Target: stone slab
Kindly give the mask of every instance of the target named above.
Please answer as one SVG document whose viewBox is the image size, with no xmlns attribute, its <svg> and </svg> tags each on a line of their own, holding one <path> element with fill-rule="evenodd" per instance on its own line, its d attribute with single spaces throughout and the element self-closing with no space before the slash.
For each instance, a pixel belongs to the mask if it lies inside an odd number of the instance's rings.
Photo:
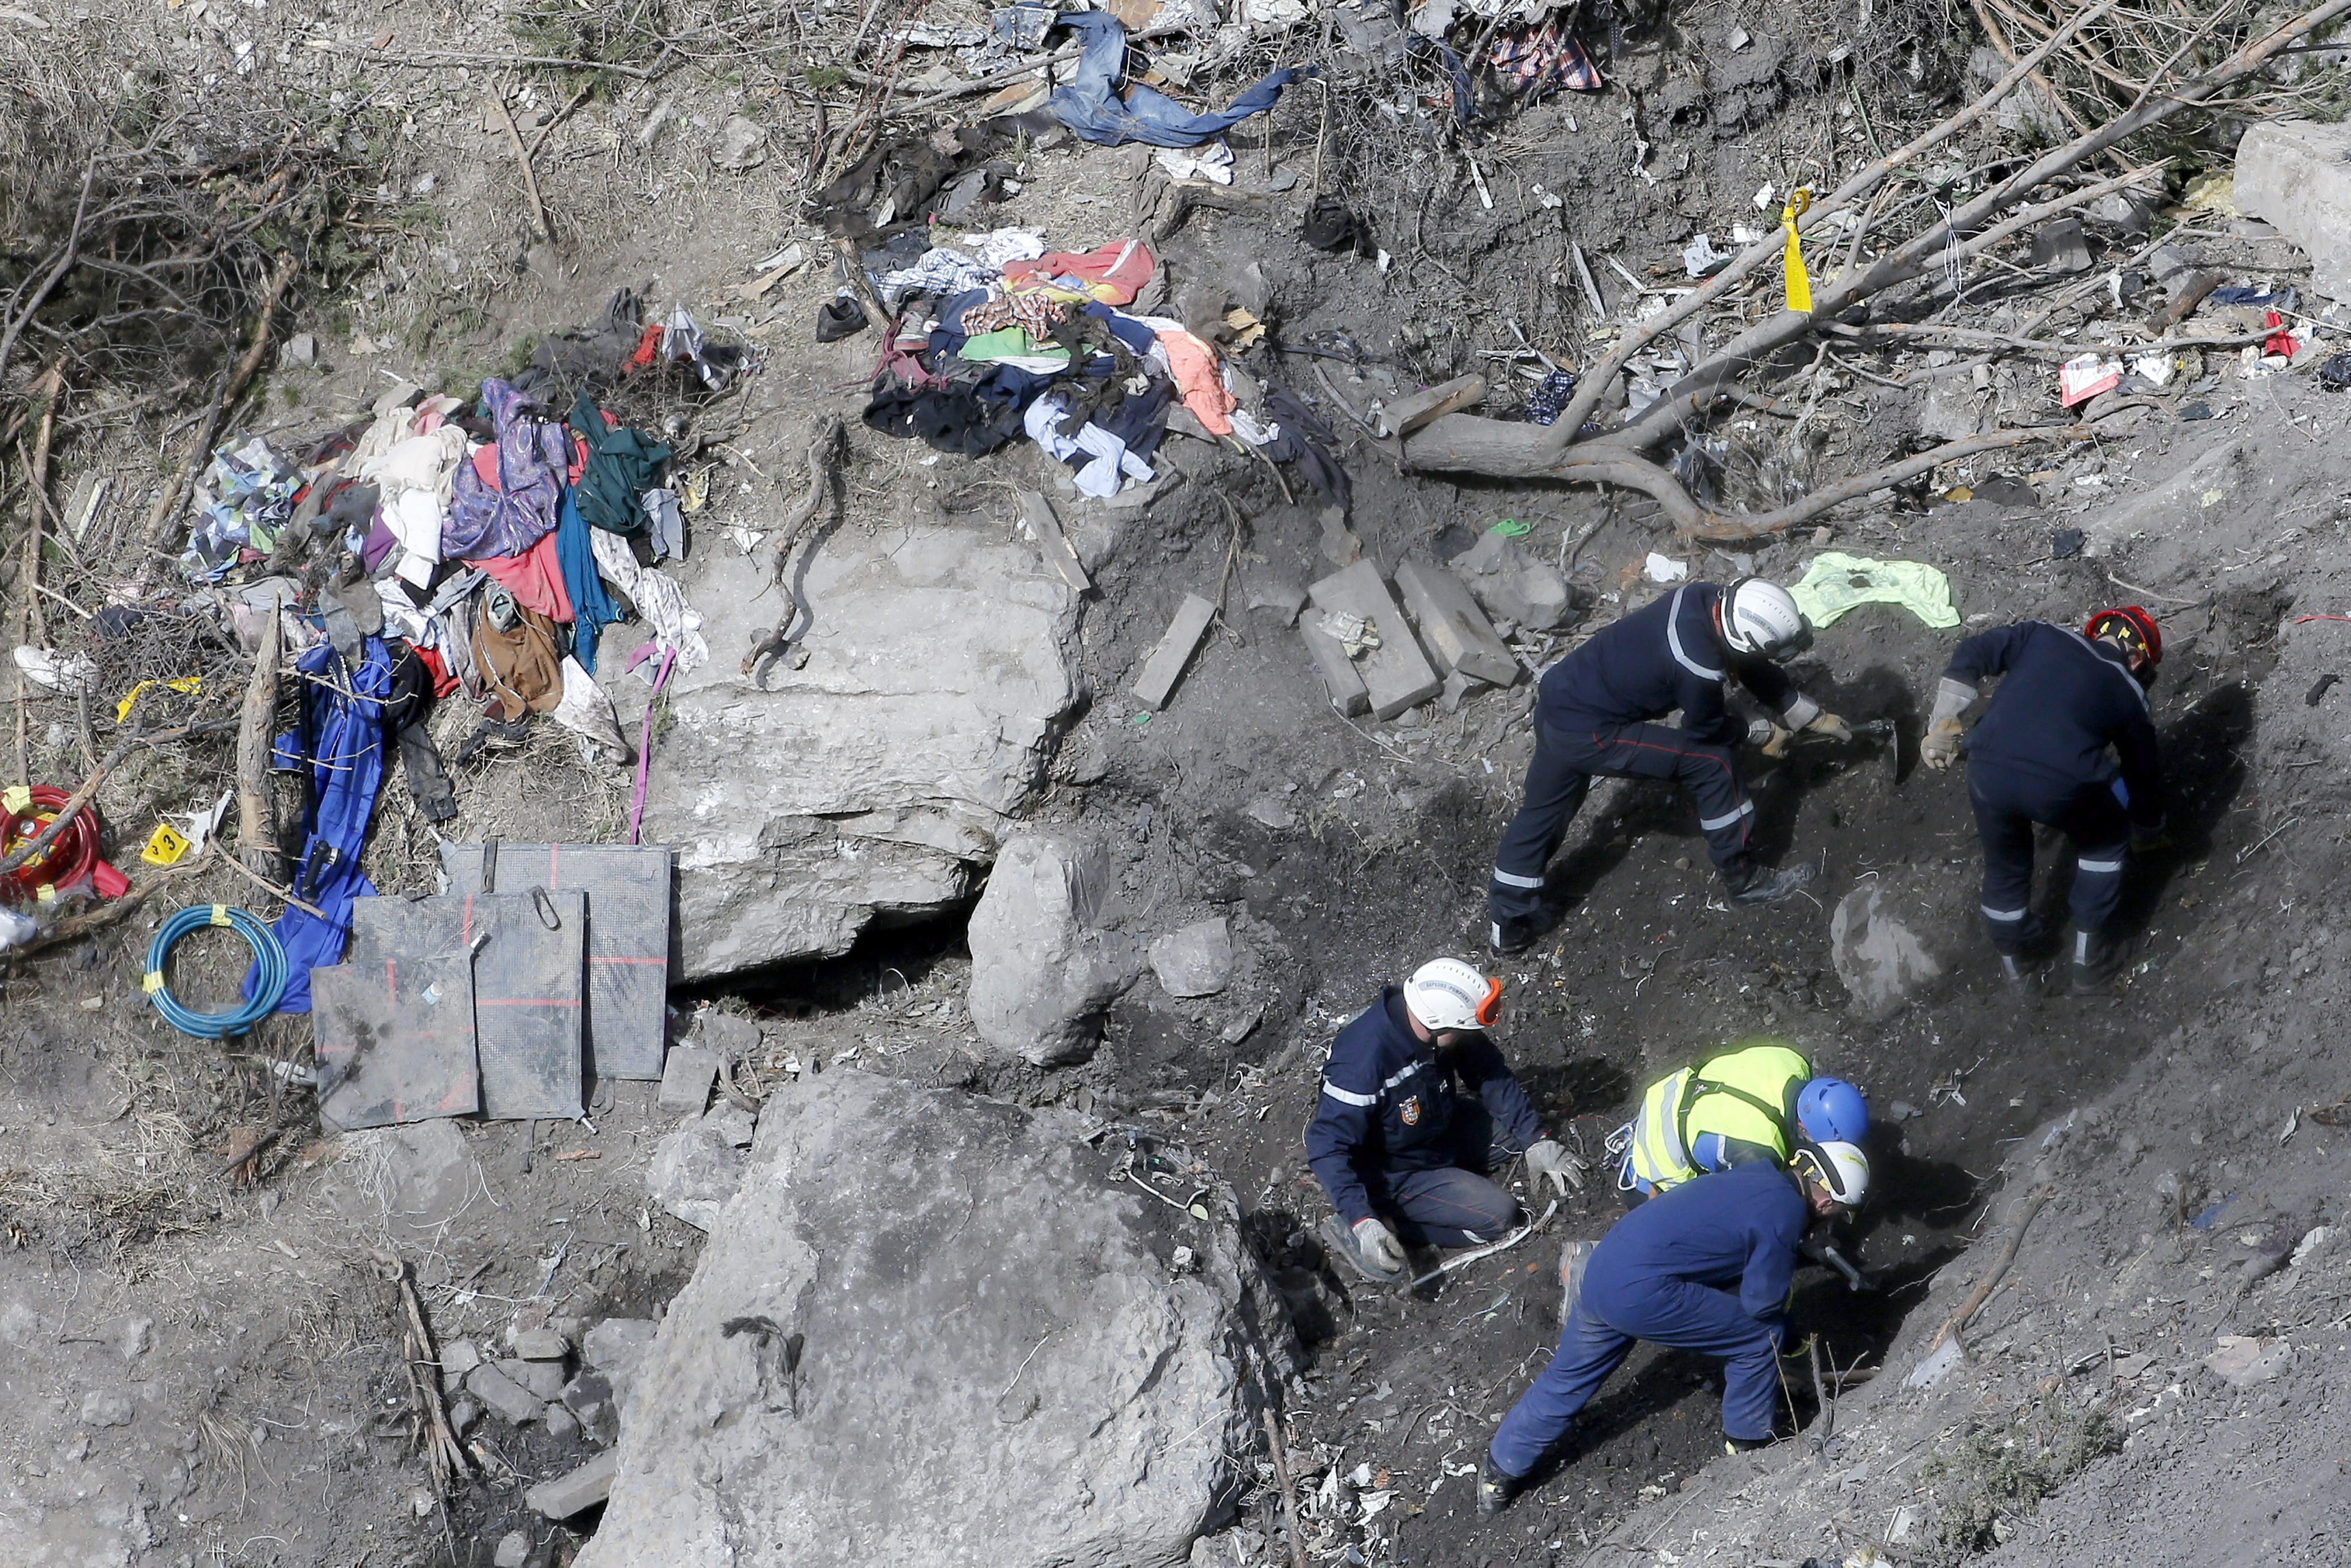
<svg viewBox="0 0 2351 1568">
<path fill-rule="evenodd" d="M 1214 603 L 1199 595 L 1187 592 L 1163 637 L 1145 662 L 1130 692 L 1144 707 L 1155 711 L 1164 708 L 1217 611 Z"/>
<path fill-rule="evenodd" d="M 559 1521 L 569 1518 L 609 1499 L 617 1472 L 619 1450 L 608 1450 L 565 1475 L 533 1487 L 525 1494 L 528 1504 L 545 1518 Z"/>
<path fill-rule="evenodd" d="M 1023 490 L 1017 495 L 1023 520 L 1035 538 L 1048 565 L 1073 590 L 1082 594 L 1091 589 L 1091 580 L 1062 531 L 1049 501 L 1040 494 Z"/>
<path fill-rule="evenodd" d="M 657 1107 L 664 1111 L 699 1113 L 705 1108 L 719 1069 L 717 1054 L 700 1046 L 677 1045 L 669 1050 L 656 1099 Z"/>
<path fill-rule="evenodd" d="M 1335 707 L 1345 716 L 1359 716 L 1369 711 L 1369 700 L 1363 678 L 1342 644 L 1310 621 L 1300 623 L 1300 633 Z"/>
<path fill-rule="evenodd" d="M 513 1425 L 522 1425 L 538 1417 L 542 1403 L 494 1364 L 486 1363 L 475 1367 L 465 1378 L 465 1388 L 475 1399 Z"/>
<path fill-rule="evenodd" d="M 1308 591 L 1316 608 L 1359 615 L 1371 622 L 1380 634 L 1383 644 L 1354 663 L 1362 679 L 1374 716 L 1384 722 L 1437 695 L 1443 683 L 1420 649 L 1404 612 L 1374 565 L 1366 559 L 1315 582 Z"/>
<path fill-rule="evenodd" d="M 1409 559 L 1398 567 L 1395 580 L 1435 659 L 1445 671 L 1460 673 L 1501 687 L 1513 685 L 1520 672 L 1520 664 L 1499 639 L 1461 580 L 1444 569 Z"/>
</svg>

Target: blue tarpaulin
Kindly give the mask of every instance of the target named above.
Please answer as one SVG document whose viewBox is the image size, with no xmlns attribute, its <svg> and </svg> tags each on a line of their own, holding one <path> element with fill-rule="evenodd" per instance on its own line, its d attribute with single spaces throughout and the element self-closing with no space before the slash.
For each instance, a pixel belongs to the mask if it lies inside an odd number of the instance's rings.
<svg viewBox="0 0 2351 1568">
<path fill-rule="evenodd" d="M 1285 86 L 1312 68 L 1283 68 L 1256 81 L 1221 112 L 1195 114 L 1151 87 L 1135 84 L 1118 91 L 1124 68 L 1126 30 L 1115 17 L 1098 10 L 1063 14 L 1061 23 L 1081 34 L 1086 42 L 1074 76 L 1050 96 L 1047 109 L 1068 129 L 1081 139 L 1109 146 L 1136 141 L 1176 149 L 1196 145 L 1224 132 L 1239 120 L 1272 107 Z"/>
<path fill-rule="evenodd" d="M 381 638 L 368 637 L 358 666 L 348 664 L 327 642 L 303 653 L 297 666 L 306 676 L 302 727 L 277 741 L 278 766 L 308 768 L 302 856 L 295 873 L 295 894 L 324 914 L 324 919 L 289 904 L 272 927 L 287 955 L 288 978 L 278 1012 L 308 1013 L 311 1006 L 309 969 L 340 963 L 349 936 L 352 899 L 377 893 L 360 869 L 360 854 L 388 758 L 383 707 L 392 685 L 392 663 Z M 249 998 L 256 982 L 249 973 L 246 991 Z"/>
</svg>

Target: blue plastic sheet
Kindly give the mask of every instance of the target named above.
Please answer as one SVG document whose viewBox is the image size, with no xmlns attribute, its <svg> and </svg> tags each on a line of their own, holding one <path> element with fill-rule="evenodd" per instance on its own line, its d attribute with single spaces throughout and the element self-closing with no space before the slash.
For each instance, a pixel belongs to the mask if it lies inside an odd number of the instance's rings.
<svg viewBox="0 0 2351 1568">
<path fill-rule="evenodd" d="M 1192 147 L 1220 134 L 1240 120 L 1272 107 L 1283 88 L 1301 76 L 1312 74 L 1311 68 L 1285 68 L 1273 71 L 1249 87 L 1223 111 L 1195 114 L 1156 89 L 1135 83 L 1120 95 L 1126 45 L 1126 31 L 1115 17 L 1099 11 L 1064 13 L 1061 22 L 1081 35 L 1085 42 L 1074 76 L 1048 99 L 1048 110 L 1081 139 L 1110 146 L 1136 141 L 1169 148 Z"/>
<path fill-rule="evenodd" d="M 340 963 L 349 936 L 352 900 L 375 895 L 376 890 L 360 868 L 360 854 L 388 758 L 383 706 L 392 685 L 392 662 L 381 638 L 367 637 L 359 665 L 347 664 L 329 643 L 321 643 L 300 656 L 297 668 L 317 679 L 306 683 L 302 729 L 277 741 L 279 764 L 308 768 L 302 856 L 295 874 L 296 894 L 322 912 L 324 919 L 289 904 L 272 928 L 287 954 L 288 980 L 277 1011 L 306 1014 L 311 1009 L 310 968 Z M 257 980 L 249 971 L 246 993 L 250 998 Z"/>
</svg>

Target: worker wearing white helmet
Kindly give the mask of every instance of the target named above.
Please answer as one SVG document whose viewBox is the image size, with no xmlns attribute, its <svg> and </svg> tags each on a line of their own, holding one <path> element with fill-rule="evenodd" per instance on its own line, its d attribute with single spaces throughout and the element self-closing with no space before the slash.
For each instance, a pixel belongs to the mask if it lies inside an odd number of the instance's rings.
<svg viewBox="0 0 2351 1568">
<path fill-rule="evenodd" d="M 1385 1282 L 1404 1276 L 1405 1244 L 1466 1248 L 1499 1239 L 1520 1219 L 1519 1206 L 1488 1174 L 1521 1151 L 1538 1185 L 1547 1176 L 1562 1193 L 1581 1176 L 1580 1164 L 1544 1132 L 1537 1113 L 1489 1036 L 1499 1017 L 1501 983 L 1457 958 L 1424 963 L 1403 986 L 1385 987 L 1377 1001 L 1339 1032 L 1324 1069 L 1316 1115 L 1304 1135 L 1310 1164 L 1337 1212 L 1322 1231 L 1333 1254 L 1368 1279 Z"/>
<path fill-rule="evenodd" d="M 1748 577 L 1725 587 L 1693 581 L 1608 625 L 1544 674 L 1539 686 L 1534 752 L 1527 772 L 1523 804 L 1506 830 L 1489 883 L 1489 944 L 1499 956 L 1522 952 L 1540 936 L 1550 920 L 1542 895 L 1547 868 L 1596 775 L 1677 780 L 1694 795 L 1709 854 L 1734 904 L 1767 904 L 1789 896 L 1811 878 L 1805 862 L 1774 870 L 1759 863 L 1750 844 L 1755 808 L 1745 794 L 1735 750 L 1747 733 L 1747 723 L 1726 709 L 1725 691 L 1733 679 L 1777 718 L 1766 750 L 1773 755 L 1794 730 L 1852 739 L 1846 723 L 1801 694 L 1781 666 L 1811 646 L 1812 629 L 1786 589 Z M 1656 723 L 1678 709 L 1678 727 Z"/>
<path fill-rule="evenodd" d="M 1866 1198 L 1870 1171 L 1865 1153 L 1852 1143 L 1799 1141 L 1785 1169 L 1769 1162 L 1746 1165 L 1677 1186 L 1629 1212 L 1597 1242 L 1570 1242 L 1561 1269 L 1570 1286 L 1555 1358 L 1500 1422 L 1480 1469 L 1479 1511 L 1492 1515 L 1508 1508 L 1546 1451 L 1565 1435 L 1575 1417 L 1639 1340 L 1719 1358 L 1726 1364 L 1722 1416 L 1725 1447 L 1734 1452 L 1762 1447 L 1773 1438 L 1779 1368 L 1792 1276 L 1808 1230 L 1858 1207 Z"/>
</svg>

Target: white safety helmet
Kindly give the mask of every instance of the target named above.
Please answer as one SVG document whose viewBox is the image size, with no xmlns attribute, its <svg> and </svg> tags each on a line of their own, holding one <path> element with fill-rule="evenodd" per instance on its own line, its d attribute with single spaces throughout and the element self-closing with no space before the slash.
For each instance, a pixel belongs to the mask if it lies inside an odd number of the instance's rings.
<svg viewBox="0 0 2351 1568">
<path fill-rule="evenodd" d="M 1450 957 L 1432 960 L 1418 967 L 1404 986 L 1404 999 L 1413 1017 L 1432 1032 L 1480 1031 L 1489 1029 L 1498 1019 L 1501 980 L 1487 977 L 1470 964 Z"/>
<path fill-rule="evenodd" d="M 1785 662 L 1811 647 L 1813 631 L 1789 591 L 1761 578 L 1750 577 L 1738 580 L 1723 591 L 1719 604 L 1721 628 L 1726 643 L 1736 653 Z"/>
<path fill-rule="evenodd" d="M 1791 1156 L 1791 1166 L 1811 1178 L 1847 1209 L 1858 1208 L 1866 1200 L 1871 1170 L 1865 1152 L 1855 1144 L 1841 1141 L 1815 1142 L 1808 1140 L 1800 1143 Z"/>
</svg>

